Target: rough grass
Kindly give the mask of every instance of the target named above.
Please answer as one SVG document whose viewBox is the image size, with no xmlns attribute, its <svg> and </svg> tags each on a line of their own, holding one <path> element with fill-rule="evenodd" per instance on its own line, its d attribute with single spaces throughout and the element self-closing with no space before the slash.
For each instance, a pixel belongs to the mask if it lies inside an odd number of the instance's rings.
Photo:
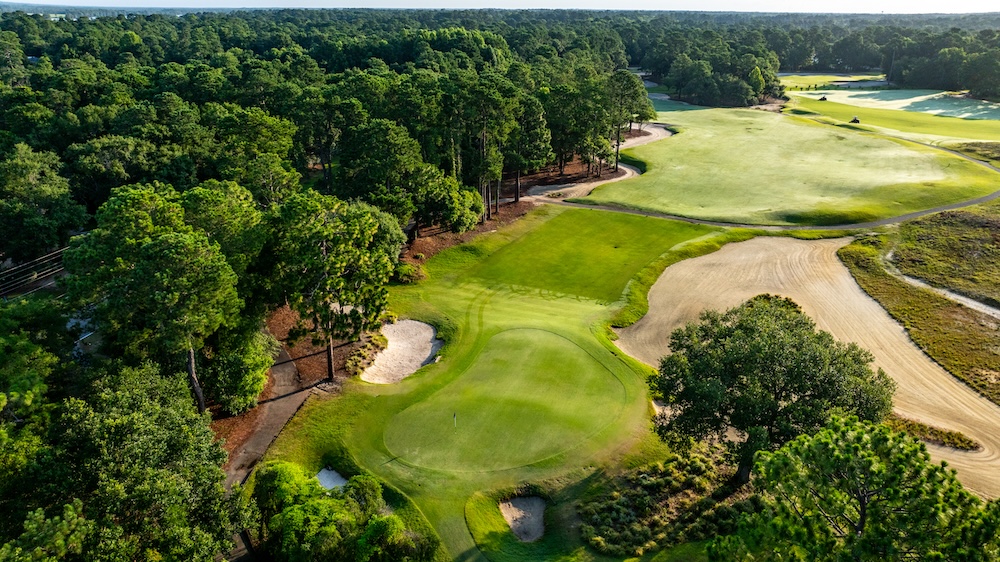
<svg viewBox="0 0 1000 562">
<path fill-rule="evenodd" d="M 529 287 L 590 298 L 604 302 L 615 302 L 621 297 L 622 290 L 635 273 L 669 248 L 681 242 L 719 229 L 647 217 L 583 210 L 558 215 L 512 244 L 495 252 L 473 269 L 472 273 L 490 286 L 503 285 Z"/>
<path fill-rule="evenodd" d="M 895 431 L 904 432 L 911 436 L 933 444 L 945 446 L 960 450 L 972 451 L 980 449 L 981 445 L 964 434 L 958 431 L 948 430 L 925 424 L 918 421 L 898 416 L 894 414 L 883 423 Z"/>
<path fill-rule="evenodd" d="M 904 223 L 900 226 L 898 240 L 893 247 L 893 263 L 903 273 L 926 281 L 932 285 L 948 289 L 996 307 L 1000 305 L 1000 201 L 956 211 L 944 212 Z"/>
<path fill-rule="evenodd" d="M 685 131 L 668 139 L 625 151 L 629 158 L 646 161 L 646 172 L 640 177 L 601 186 L 581 202 L 622 206 L 732 223 L 824 225 L 850 224 L 884 218 L 981 196 L 996 190 L 997 174 L 951 154 L 875 135 L 821 125 L 810 121 L 759 111 L 731 109 L 709 109 L 668 102 L 659 105 L 672 110 L 660 114 L 660 120 L 680 125 Z"/>
<path fill-rule="evenodd" d="M 934 140 L 961 139 L 983 141 L 1000 141 L 1000 121 L 980 119 L 965 119 L 919 112 L 856 106 L 830 101 L 820 101 L 800 96 L 793 96 L 793 102 L 786 112 L 803 115 L 824 116 L 838 123 L 847 123 L 854 117 L 858 117 L 863 128 L 876 127 L 918 136 L 919 140 Z"/>
<path fill-rule="evenodd" d="M 969 156 L 992 164 L 996 166 L 1000 166 L 1000 142 L 974 142 L 970 143 L 957 143 L 949 145 L 948 148 L 957 150 Z"/>
<path fill-rule="evenodd" d="M 933 359 L 948 371 L 990 400 L 1000 405 L 1000 354 L 995 353 L 1000 347 L 1000 332 L 993 318 L 953 302 L 931 291 L 914 286 L 893 276 L 883 268 L 882 257 L 890 243 L 884 237 L 865 237 L 843 248 L 837 253 L 861 287 L 906 328 L 911 339 Z"/>
</svg>

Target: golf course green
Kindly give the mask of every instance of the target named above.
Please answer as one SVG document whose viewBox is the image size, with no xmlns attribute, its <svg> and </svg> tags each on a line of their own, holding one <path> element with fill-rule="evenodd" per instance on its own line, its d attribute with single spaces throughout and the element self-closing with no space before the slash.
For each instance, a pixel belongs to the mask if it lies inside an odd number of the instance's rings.
<svg viewBox="0 0 1000 562">
<path fill-rule="evenodd" d="M 690 255 L 692 240 L 709 252 L 723 244 L 728 236 L 722 229 L 654 218 L 595 210 L 542 206 L 514 224 L 438 254 L 426 262 L 427 279 L 415 284 L 392 287 L 389 307 L 399 315 L 433 323 L 447 342 L 439 360 L 396 385 L 372 385 L 358 381 L 347 382 L 341 397 L 308 402 L 271 447 L 267 458 L 296 462 L 309 472 L 329 465 L 347 474 L 369 470 L 413 500 L 414 514 L 425 516 L 441 537 L 449 559 L 484 560 L 469 525 L 492 519 L 472 499 L 531 481 L 551 489 L 553 531 L 537 543 L 500 540 L 514 550 L 491 553 L 491 559 L 597 559 L 571 530 L 571 496 L 560 501 L 560 491 L 626 455 L 634 455 L 638 443 L 651 443 L 639 449 L 658 451 L 660 446 L 649 428 L 650 408 L 645 380 L 648 370 L 612 346 L 606 322 L 620 306 L 628 283 L 650 267 L 660 269 L 643 275 L 654 279 L 674 252 Z M 488 540 L 479 526 L 475 536 Z"/>
<path fill-rule="evenodd" d="M 469 370 L 427 399 L 406 409 L 391 419 L 385 432 L 386 447 L 403 461 L 430 468 L 456 471 L 501 470 L 535 463 L 579 445 L 613 421 L 623 409 L 626 394 L 621 382 L 582 348 L 566 338 L 547 331 L 523 328 L 504 331 L 490 338 Z"/>
<path fill-rule="evenodd" d="M 730 223 L 796 225 L 840 225 L 871 221 L 978 197 L 996 190 L 997 174 L 951 154 L 879 135 L 768 112 L 743 109 L 709 109 L 672 102 L 657 102 L 658 120 L 674 125 L 680 132 L 666 142 L 653 143 L 626 151 L 627 157 L 645 163 L 646 172 L 637 178 L 606 184 L 578 202 L 620 206 Z M 892 113 L 935 119 L 947 118 L 896 111 Z"/>
<path fill-rule="evenodd" d="M 869 73 L 865 74 L 788 74 L 780 75 L 780 81 L 786 88 L 791 89 L 821 88 L 830 86 L 835 82 L 859 82 L 880 81 L 885 79 L 885 75 L 881 73 Z"/>
</svg>

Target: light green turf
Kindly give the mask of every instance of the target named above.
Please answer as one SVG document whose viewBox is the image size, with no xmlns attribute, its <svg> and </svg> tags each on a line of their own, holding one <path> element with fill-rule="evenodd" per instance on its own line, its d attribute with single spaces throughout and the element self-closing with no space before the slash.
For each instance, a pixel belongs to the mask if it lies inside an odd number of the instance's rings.
<svg viewBox="0 0 1000 562">
<path fill-rule="evenodd" d="M 825 225 L 849 224 L 896 216 L 980 196 L 995 191 L 1000 175 L 948 153 L 898 140 L 783 115 L 744 109 L 710 109 L 669 102 L 658 102 L 659 120 L 679 127 L 680 135 L 626 151 L 629 157 L 646 162 L 646 173 L 637 178 L 603 185 L 581 202 L 616 205 L 731 223 Z M 946 118 L 896 111 L 892 113 L 938 119 Z"/>
<path fill-rule="evenodd" d="M 626 393 L 621 381 L 579 345 L 559 335 L 544 330 L 520 328 L 501 332 L 490 338 L 469 369 L 458 378 L 426 399 L 405 409 L 390 420 L 385 431 L 385 446 L 400 461 L 428 468 L 456 471 L 500 470 L 532 464 L 579 446 L 615 420 L 625 406 Z"/>
<path fill-rule="evenodd" d="M 938 90 L 900 90 L 829 90 L 789 92 L 792 97 L 818 101 L 825 96 L 828 101 L 858 107 L 916 112 L 966 119 L 991 120 L 1000 120 L 1000 104 L 971 98 L 955 93 Z"/>
<path fill-rule="evenodd" d="M 790 89 L 800 89 L 817 87 L 822 88 L 830 85 L 834 82 L 857 82 L 880 81 L 885 79 L 884 74 L 878 73 L 870 73 L 868 74 L 838 75 L 834 74 L 791 74 L 778 76 L 781 84 Z"/>
<path fill-rule="evenodd" d="M 595 211 L 562 213 L 523 237 L 519 242 L 501 249 L 473 269 L 472 273 L 488 286 L 521 286 L 581 296 L 609 303 L 619 299 L 623 288 L 639 269 L 676 244 L 714 230 L 703 226 L 664 221 L 656 218 L 635 216 L 623 221 L 617 214 Z"/>
<path fill-rule="evenodd" d="M 296 462 L 313 472 L 324 465 L 361 467 L 377 474 L 412 499 L 440 535 L 452 560 L 485 560 L 469 528 L 467 505 L 473 496 L 534 482 L 555 492 L 552 509 L 561 527 L 529 559 L 600 561 L 571 530 L 573 490 L 608 462 L 649 462 L 650 409 L 645 378 L 649 371 L 614 348 L 604 327 L 616 308 L 594 299 L 574 296 L 581 270 L 549 271 L 547 281 L 529 289 L 482 277 L 486 264 L 516 263 L 550 250 L 549 259 L 575 259 L 572 251 L 589 257 L 588 267 L 602 269 L 608 249 L 593 250 L 601 242 L 580 237 L 580 224 L 593 221 L 607 232 L 635 233 L 650 231 L 660 234 L 625 236 L 620 248 L 633 256 L 627 264 L 613 263 L 611 268 L 629 268 L 627 275 L 600 281 L 602 294 L 622 294 L 630 276 L 647 267 L 663 267 L 674 243 L 723 231 L 624 214 L 543 206 L 516 223 L 468 244 L 444 251 L 425 263 L 429 278 L 415 285 L 392 288 L 389 307 L 400 315 L 432 322 L 449 338 L 440 360 L 394 386 L 347 382 L 342 396 L 308 403 L 281 434 L 267 456 Z M 479 541 L 488 550 L 517 544 L 501 526 Z M 524 559 L 516 548 L 498 559 Z M 575 239 L 581 243 L 562 246 L 553 241 Z M 524 273 L 538 265 L 525 264 Z"/>
<path fill-rule="evenodd" d="M 902 133 L 908 137 L 923 141 L 958 139 L 969 140 L 1000 141 L 1000 120 L 964 119 L 918 112 L 847 105 L 833 101 L 824 102 L 799 96 L 793 96 L 791 105 L 785 112 L 808 116 L 823 116 L 833 120 L 832 122 L 847 123 L 855 116 L 860 120 L 860 128 L 868 128 L 889 133 Z"/>
</svg>

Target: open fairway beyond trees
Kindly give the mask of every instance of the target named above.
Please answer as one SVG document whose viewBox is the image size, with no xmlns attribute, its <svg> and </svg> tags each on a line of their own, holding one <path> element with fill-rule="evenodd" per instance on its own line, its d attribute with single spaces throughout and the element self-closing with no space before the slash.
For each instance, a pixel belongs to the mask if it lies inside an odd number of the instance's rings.
<svg viewBox="0 0 1000 562">
<path fill-rule="evenodd" d="M 675 125 L 681 132 L 666 141 L 630 149 L 626 156 L 646 163 L 646 172 L 638 178 L 601 186 L 582 202 L 623 206 L 715 221 L 757 224 L 842 225 L 876 220 L 982 196 L 996 190 L 996 173 L 950 154 L 898 140 L 766 112 L 735 109 L 711 109 L 668 102 L 657 102 L 658 120 Z M 937 119 L 947 118 L 895 111 L 902 114 Z"/>
<path fill-rule="evenodd" d="M 340 398 L 309 403 L 274 445 L 269 457 L 294 462 L 313 473 L 328 464 L 349 474 L 361 468 L 374 472 L 410 496 L 439 533 L 451 559 L 482 560 L 468 525 L 491 519 L 472 496 L 531 482 L 546 485 L 558 477 L 556 488 L 573 485 L 606 462 L 631 452 L 639 442 L 651 442 L 645 368 L 613 348 L 603 327 L 631 278 L 647 267 L 663 267 L 661 257 L 686 241 L 700 238 L 724 241 L 728 236 L 719 229 L 601 211 L 573 210 L 544 206 L 516 224 L 435 256 L 426 265 L 429 278 L 417 285 L 394 287 L 390 299 L 393 312 L 433 323 L 448 342 L 440 361 L 395 386 L 349 384 Z M 576 559 L 593 559 L 567 525 L 565 511 L 554 509 L 552 530 L 538 543 L 498 542 L 517 546 L 519 554 L 535 560 L 574 553 Z M 584 223 L 600 230 L 587 240 L 579 236 Z M 546 264 L 581 263 L 579 269 L 546 268 Z M 498 541 L 480 528 L 479 540 Z"/>
</svg>

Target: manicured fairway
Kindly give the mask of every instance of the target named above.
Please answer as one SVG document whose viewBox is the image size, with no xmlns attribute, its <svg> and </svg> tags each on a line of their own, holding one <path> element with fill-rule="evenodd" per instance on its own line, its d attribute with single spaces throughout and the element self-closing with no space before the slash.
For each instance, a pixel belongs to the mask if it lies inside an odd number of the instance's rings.
<svg viewBox="0 0 1000 562">
<path fill-rule="evenodd" d="M 906 134 L 920 140 L 945 140 L 956 139 L 994 141 L 1000 141 L 1000 120 L 974 119 L 964 119 L 919 112 L 871 107 L 861 107 L 830 101 L 824 102 L 800 96 L 793 96 L 793 106 L 787 111 L 795 113 L 821 115 L 846 124 L 855 116 L 859 118 L 862 127 L 878 127 Z"/>
<path fill-rule="evenodd" d="M 1000 104 L 974 99 L 951 93 L 938 90 L 820 90 L 818 91 L 793 91 L 788 94 L 797 98 L 819 101 L 821 97 L 826 97 L 827 101 L 859 107 L 908 111 L 966 119 L 986 120 L 1000 120 Z"/>
<path fill-rule="evenodd" d="M 924 147 L 869 134 L 761 111 L 730 109 L 707 109 L 661 101 L 659 120 L 679 126 L 681 133 L 671 138 L 627 151 L 629 156 L 647 162 L 647 172 L 638 178 L 600 186 L 584 202 L 611 204 L 726 222 L 760 224 L 848 224 L 890 217 L 980 196 L 995 191 L 999 176 L 963 159 Z M 896 111 L 892 113 L 938 119 L 944 118 Z"/>
<path fill-rule="evenodd" d="M 428 398 L 402 411 L 390 421 L 385 431 L 385 442 L 388 449 L 403 461 L 430 468 L 457 471 L 498 470 L 534 463 L 577 446 L 614 420 L 623 408 L 626 394 L 621 382 L 583 349 L 564 337 L 538 329 L 514 329 L 499 333 L 490 339 L 469 370 Z"/>
<path fill-rule="evenodd" d="M 605 302 L 614 302 L 619 298 L 625 285 L 639 269 L 677 243 L 712 232 L 711 228 L 638 216 L 631 216 L 595 211 L 562 213 L 531 232 L 518 241 L 497 251 L 473 270 L 473 274 L 487 283 L 529 287 L 581 296 Z"/>
</svg>

